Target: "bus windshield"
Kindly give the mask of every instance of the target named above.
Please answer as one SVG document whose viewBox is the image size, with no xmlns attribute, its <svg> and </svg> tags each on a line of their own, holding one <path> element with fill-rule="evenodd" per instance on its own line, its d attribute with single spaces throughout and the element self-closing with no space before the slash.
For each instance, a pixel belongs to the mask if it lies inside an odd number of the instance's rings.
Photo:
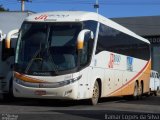
<svg viewBox="0 0 160 120">
<path fill-rule="evenodd" d="M 70 70 L 76 68 L 78 61 L 77 63 L 77 58 L 78 54 L 76 46 L 77 42 L 77 37 L 83 26 L 79 23 L 36 23 L 24 22 L 22 26 L 17 44 L 15 63 L 15 67 L 17 72 L 19 72 L 32 75 L 36 75 L 51 73 L 55 73 L 57 74 L 62 71 Z"/>
</svg>

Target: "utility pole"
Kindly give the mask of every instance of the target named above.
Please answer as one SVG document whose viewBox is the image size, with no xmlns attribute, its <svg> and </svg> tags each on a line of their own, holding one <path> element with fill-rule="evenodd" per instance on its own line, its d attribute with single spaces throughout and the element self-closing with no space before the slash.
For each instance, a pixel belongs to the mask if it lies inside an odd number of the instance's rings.
<svg viewBox="0 0 160 120">
<path fill-rule="evenodd" d="M 21 11 L 24 12 L 25 8 L 25 1 L 23 0 L 21 0 Z"/>
<path fill-rule="evenodd" d="M 24 12 L 25 10 L 25 2 L 32 2 L 32 0 L 19 0 L 17 1 L 21 2 L 21 11 Z"/>
<path fill-rule="evenodd" d="M 100 1 L 96 0 L 96 4 L 95 2 L 94 7 L 95 8 L 97 13 L 99 13 L 99 2 Z"/>
</svg>

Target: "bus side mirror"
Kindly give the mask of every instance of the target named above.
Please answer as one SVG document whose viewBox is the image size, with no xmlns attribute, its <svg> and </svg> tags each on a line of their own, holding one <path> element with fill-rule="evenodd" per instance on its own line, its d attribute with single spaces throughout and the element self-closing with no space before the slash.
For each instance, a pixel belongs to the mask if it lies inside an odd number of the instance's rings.
<svg viewBox="0 0 160 120">
<path fill-rule="evenodd" d="M 5 41 L 5 47 L 6 49 L 10 49 L 11 47 L 11 42 L 12 36 L 18 33 L 19 31 L 20 30 L 16 29 L 11 31 L 7 34 Z"/>
<path fill-rule="evenodd" d="M 94 35 L 92 31 L 87 29 L 85 29 L 81 31 L 80 32 L 77 39 L 77 46 L 78 50 L 81 49 L 85 48 L 84 47 L 84 43 L 86 36 L 88 40 L 90 39 L 94 39 Z"/>
</svg>

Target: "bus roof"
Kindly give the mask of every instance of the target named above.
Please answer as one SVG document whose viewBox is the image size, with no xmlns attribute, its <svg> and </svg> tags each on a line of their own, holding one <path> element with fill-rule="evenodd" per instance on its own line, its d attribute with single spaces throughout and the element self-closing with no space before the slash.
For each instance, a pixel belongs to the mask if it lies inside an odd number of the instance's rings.
<svg viewBox="0 0 160 120">
<path fill-rule="evenodd" d="M 118 30 L 129 35 L 141 40 L 148 43 L 149 44 L 151 43 L 146 39 L 145 39 L 142 37 L 129 30 L 126 28 L 111 20 L 98 14 L 93 12 L 77 11 L 54 11 L 52 12 L 47 12 L 34 14 L 26 18 L 25 21 L 36 22 L 77 22 L 91 20 L 95 21 L 99 21 L 99 22 L 104 24 L 108 26 Z"/>
</svg>

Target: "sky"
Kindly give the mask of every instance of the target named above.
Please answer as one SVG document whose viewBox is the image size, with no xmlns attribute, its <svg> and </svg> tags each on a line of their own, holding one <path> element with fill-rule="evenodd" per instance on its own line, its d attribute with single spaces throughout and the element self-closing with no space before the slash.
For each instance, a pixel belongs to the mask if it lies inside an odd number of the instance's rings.
<svg viewBox="0 0 160 120">
<path fill-rule="evenodd" d="M 143 16 L 159 16 L 160 14 L 160 0 L 99 0 L 99 6 L 100 6 L 99 10 L 99 14 L 109 18 L 130 17 Z M 32 0 L 32 2 L 26 2 L 25 5 L 25 9 L 29 11 L 40 12 L 65 10 L 80 11 L 89 11 L 94 12 L 96 11 L 93 6 L 95 4 L 96 0 Z M 19 0 L 0 0 L 0 5 L 3 5 L 3 7 L 10 10 L 17 11 L 21 10 L 21 6 L 20 2 L 17 1 Z"/>
</svg>

